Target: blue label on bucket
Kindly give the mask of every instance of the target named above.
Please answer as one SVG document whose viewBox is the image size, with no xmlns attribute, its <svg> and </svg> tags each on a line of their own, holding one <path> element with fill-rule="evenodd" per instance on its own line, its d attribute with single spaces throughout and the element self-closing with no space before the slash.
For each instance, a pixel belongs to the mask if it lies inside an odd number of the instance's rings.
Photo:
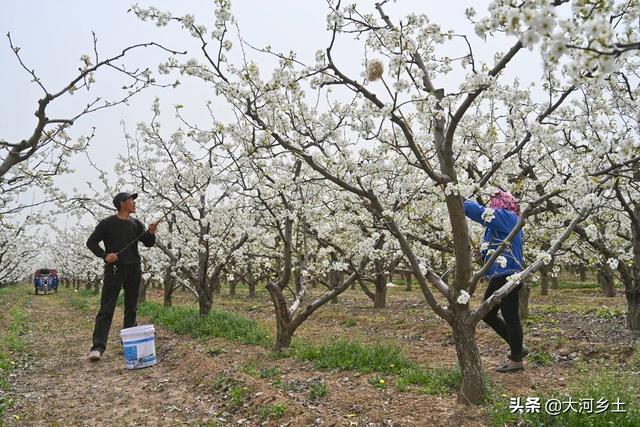
<svg viewBox="0 0 640 427">
<path fill-rule="evenodd" d="M 154 341 L 154 337 L 153 336 L 151 337 L 147 337 L 135 340 L 131 340 L 123 341 L 123 344 L 126 346 L 135 345 L 144 343 Z"/>
<path fill-rule="evenodd" d="M 141 358 L 140 361 L 139 360 L 141 366 L 146 366 L 151 364 L 155 364 L 156 360 L 156 356 L 154 355 L 149 355 L 149 356 Z"/>
<path fill-rule="evenodd" d="M 124 349 L 124 356 L 125 360 L 129 361 L 131 360 L 135 360 L 138 358 L 137 351 L 137 346 L 133 345 L 134 346 L 125 346 Z"/>
</svg>

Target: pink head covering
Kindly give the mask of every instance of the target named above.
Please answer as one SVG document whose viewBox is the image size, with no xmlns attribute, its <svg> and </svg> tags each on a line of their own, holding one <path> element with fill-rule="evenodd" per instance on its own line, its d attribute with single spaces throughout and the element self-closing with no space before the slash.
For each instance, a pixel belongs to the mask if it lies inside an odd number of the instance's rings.
<svg viewBox="0 0 640 427">
<path fill-rule="evenodd" d="M 519 205 L 517 200 L 511 193 L 506 191 L 498 190 L 490 197 L 489 207 L 493 209 L 503 209 L 508 210 L 520 215 L 520 210 Z"/>
</svg>

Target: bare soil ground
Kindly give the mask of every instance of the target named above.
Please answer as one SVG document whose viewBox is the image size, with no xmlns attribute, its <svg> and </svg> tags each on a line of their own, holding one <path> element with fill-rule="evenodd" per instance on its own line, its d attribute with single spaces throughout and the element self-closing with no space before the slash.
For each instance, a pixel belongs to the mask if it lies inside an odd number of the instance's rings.
<svg viewBox="0 0 640 427">
<path fill-rule="evenodd" d="M 291 358 L 275 358 L 268 349 L 217 339 L 199 340 L 173 334 L 156 325 L 157 366 L 133 371 L 125 369 L 117 334 L 123 314 L 118 308 L 111 331 L 110 347 L 98 363 L 90 363 L 87 359 L 95 307 L 85 310 L 74 308 L 67 302 L 74 290 L 62 289 L 58 295 L 28 296 L 24 306 L 28 319 L 27 329 L 22 337 L 25 347 L 16 369 L 11 372 L 9 395 L 14 403 L 4 416 L 5 425 L 286 425 L 473 426 L 488 425 L 487 407 L 466 407 L 457 403 L 455 393 L 437 396 L 395 390 L 392 376 L 386 389 L 374 388 L 368 381 L 372 375 L 352 372 L 319 371 L 310 364 Z M 560 290 L 545 298 L 531 294 L 531 319 L 525 325 L 525 338 L 531 352 L 543 352 L 553 358 L 551 365 L 542 366 L 530 361 L 525 372 L 504 375 L 493 373 L 493 368 L 505 360 L 507 348 L 484 324 L 477 330 L 480 352 L 496 393 L 508 401 L 508 396 L 524 396 L 564 390 L 577 360 L 601 359 L 623 365 L 629 362 L 637 348 L 638 337 L 624 329 L 624 302 L 622 298 L 608 299 L 600 296 L 597 290 Z M 455 352 L 448 327 L 431 313 L 418 292 L 392 288 L 389 293 L 387 309 L 375 310 L 360 291 L 348 291 L 338 302 L 320 309 L 298 332 L 297 337 L 317 343 L 339 338 L 356 338 L 368 343 L 387 341 L 401 344 L 408 357 L 426 366 L 451 367 L 455 362 Z M 269 329 L 273 329 L 272 310 L 263 292 L 252 302 L 242 295 L 217 297 L 215 305 L 255 319 Z M 321 383 L 329 392 L 324 397 L 313 397 L 311 389 Z M 272 408 L 282 409 L 284 414 L 277 418 L 270 416 Z M 249 375 L 256 371 L 277 372 L 275 376 Z M 161 300 L 159 291 L 149 290 L 148 298 Z M 7 315 L 0 317 L 0 331 L 7 327 Z M 177 303 L 188 300 L 187 294 L 177 297 Z"/>
</svg>

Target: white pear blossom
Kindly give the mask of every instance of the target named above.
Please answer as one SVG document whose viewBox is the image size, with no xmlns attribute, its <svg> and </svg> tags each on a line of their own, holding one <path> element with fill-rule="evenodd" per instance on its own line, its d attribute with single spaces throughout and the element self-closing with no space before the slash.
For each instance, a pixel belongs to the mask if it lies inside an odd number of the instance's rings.
<svg viewBox="0 0 640 427">
<path fill-rule="evenodd" d="M 551 263 L 552 259 L 552 255 L 550 254 L 546 251 L 540 251 L 538 255 L 538 258 L 542 260 L 542 261 L 545 265 L 549 265 Z"/>
<path fill-rule="evenodd" d="M 507 265 L 507 258 L 501 255 L 497 257 L 495 261 L 501 268 L 505 268 Z"/>
<path fill-rule="evenodd" d="M 459 295 L 456 301 L 458 304 L 462 304 L 463 305 L 468 303 L 470 299 L 470 294 L 465 290 L 461 290 Z"/>
<path fill-rule="evenodd" d="M 493 220 L 495 216 L 495 212 L 494 209 L 490 208 L 486 207 L 488 208 L 485 208 L 482 214 L 482 219 L 485 223 L 489 223 Z"/>
</svg>

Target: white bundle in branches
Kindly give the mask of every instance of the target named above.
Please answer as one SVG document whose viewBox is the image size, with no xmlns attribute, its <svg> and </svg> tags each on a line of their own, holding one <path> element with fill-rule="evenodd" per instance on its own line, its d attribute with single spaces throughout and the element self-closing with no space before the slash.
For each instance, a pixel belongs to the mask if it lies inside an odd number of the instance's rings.
<svg viewBox="0 0 640 427">
<path fill-rule="evenodd" d="M 374 59 L 368 62 L 367 69 L 367 79 L 370 81 L 375 81 L 379 79 L 382 75 L 384 71 L 384 65 L 382 61 L 378 59 Z"/>
</svg>

